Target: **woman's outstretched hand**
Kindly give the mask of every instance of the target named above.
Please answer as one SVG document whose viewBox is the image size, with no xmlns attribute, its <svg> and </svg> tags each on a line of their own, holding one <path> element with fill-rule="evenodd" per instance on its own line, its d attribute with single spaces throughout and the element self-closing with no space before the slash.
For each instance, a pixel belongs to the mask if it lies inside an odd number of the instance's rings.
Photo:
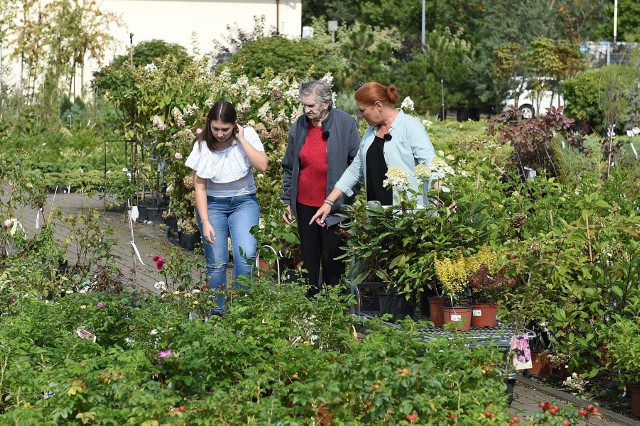
<svg viewBox="0 0 640 426">
<path fill-rule="evenodd" d="M 323 204 L 312 218 L 309 223 L 310 226 L 314 221 L 320 226 L 324 227 L 325 225 L 325 220 L 331 210 L 331 206 L 327 204 Z"/>
</svg>

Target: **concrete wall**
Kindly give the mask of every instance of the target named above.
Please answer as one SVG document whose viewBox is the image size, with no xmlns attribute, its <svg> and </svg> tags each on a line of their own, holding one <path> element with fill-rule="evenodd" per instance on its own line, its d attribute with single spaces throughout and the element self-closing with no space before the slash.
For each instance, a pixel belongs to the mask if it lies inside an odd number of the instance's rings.
<svg viewBox="0 0 640 426">
<path fill-rule="evenodd" d="M 228 1 L 206 0 L 196 1 L 104 0 L 101 4 L 101 9 L 111 11 L 121 16 L 125 24 L 125 28 L 114 28 L 113 32 L 121 43 L 117 54 L 123 53 L 123 47 L 130 45 L 129 33 L 133 33 L 133 45 L 145 40 L 162 39 L 168 42 L 180 44 L 193 53 L 193 39 L 201 55 L 211 51 L 214 38 L 223 41 L 227 25 L 236 26 L 245 31 L 251 31 L 254 26 L 254 16 L 265 16 L 265 28 L 277 28 L 280 33 L 292 38 L 301 37 L 301 0 L 242 0 Z"/>
<path fill-rule="evenodd" d="M 192 55 L 201 56 L 213 51 L 213 39 L 223 41 L 227 32 L 227 26 L 237 27 L 250 33 L 254 27 L 254 17 L 265 17 L 264 29 L 276 28 L 282 34 L 291 38 L 300 38 L 302 33 L 301 18 L 301 0 L 234 0 L 230 1 L 208 0 L 191 1 L 186 0 L 98 0 L 100 10 L 112 12 L 120 16 L 123 23 L 122 27 L 112 26 L 111 31 L 118 41 L 118 45 L 101 60 L 92 59 L 86 63 L 84 82 L 88 83 L 93 72 L 105 65 L 115 56 L 127 53 L 130 45 L 130 33 L 132 33 L 134 45 L 146 40 L 159 39 L 184 46 Z M 2 53 L 2 81 L 7 84 L 17 84 L 18 64 L 8 62 L 9 48 L 4 44 L 0 49 Z M 43 4 L 51 0 L 42 0 Z"/>
</svg>

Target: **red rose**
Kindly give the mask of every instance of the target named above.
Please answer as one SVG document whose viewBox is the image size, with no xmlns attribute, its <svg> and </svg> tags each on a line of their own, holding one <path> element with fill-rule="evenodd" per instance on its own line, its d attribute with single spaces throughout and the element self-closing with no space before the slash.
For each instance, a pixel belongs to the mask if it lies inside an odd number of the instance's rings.
<svg viewBox="0 0 640 426">
<path fill-rule="evenodd" d="M 156 266 L 158 270 L 162 270 L 163 267 L 165 263 L 165 259 L 163 257 L 159 256 L 155 256 L 154 255 L 153 260 L 156 264 Z"/>
</svg>

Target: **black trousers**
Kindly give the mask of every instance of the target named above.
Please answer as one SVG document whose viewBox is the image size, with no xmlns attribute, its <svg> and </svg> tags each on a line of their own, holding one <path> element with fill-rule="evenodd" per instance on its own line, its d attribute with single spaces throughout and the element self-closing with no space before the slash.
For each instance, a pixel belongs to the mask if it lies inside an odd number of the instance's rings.
<svg viewBox="0 0 640 426">
<path fill-rule="evenodd" d="M 339 284 L 345 272 L 345 260 L 335 260 L 344 253 L 343 249 L 344 239 L 342 234 L 338 232 L 340 228 L 337 224 L 329 228 L 320 226 L 314 222 L 309 226 L 309 222 L 319 208 L 296 203 L 298 226 L 301 244 L 302 266 L 306 271 L 306 280 L 310 288 L 308 294 L 309 298 L 317 293 L 323 288 L 320 279 L 320 270 L 322 266 L 322 281 L 327 285 L 334 285 Z"/>
</svg>

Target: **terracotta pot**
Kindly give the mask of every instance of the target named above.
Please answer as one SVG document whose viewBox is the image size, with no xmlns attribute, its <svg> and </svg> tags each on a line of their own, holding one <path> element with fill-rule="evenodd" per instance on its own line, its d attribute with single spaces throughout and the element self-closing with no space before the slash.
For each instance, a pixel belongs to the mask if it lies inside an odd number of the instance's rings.
<svg viewBox="0 0 640 426">
<path fill-rule="evenodd" d="M 474 303 L 472 312 L 471 327 L 496 327 L 497 323 L 497 304 L 493 303 Z"/>
<path fill-rule="evenodd" d="M 537 352 L 531 352 L 532 367 L 528 370 L 529 374 L 539 376 L 549 376 L 551 373 L 551 365 L 548 360 L 546 354 L 541 354 Z"/>
<path fill-rule="evenodd" d="M 633 415 L 640 417 L 640 384 L 634 384 L 632 385 L 628 385 L 628 389 L 631 397 L 631 410 Z"/>
<path fill-rule="evenodd" d="M 471 328 L 472 310 L 472 306 L 458 306 L 452 307 L 444 306 L 443 309 L 444 323 L 446 324 L 450 322 L 460 322 L 464 321 L 463 323 L 456 327 L 456 331 L 467 331 Z"/>
<path fill-rule="evenodd" d="M 320 425 L 327 426 L 333 424 L 333 415 L 326 405 L 323 404 L 316 407 L 316 415 L 315 422 Z"/>
<path fill-rule="evenodd" d="M 428 297 L 430 320 L 435 324 L 433 325 L 441 327 L 444 323 L 443 305 L 447 303 L 449 300 L 448 298 L 439 296 L 435 296 L 431 297 Z"/>
</svg>

